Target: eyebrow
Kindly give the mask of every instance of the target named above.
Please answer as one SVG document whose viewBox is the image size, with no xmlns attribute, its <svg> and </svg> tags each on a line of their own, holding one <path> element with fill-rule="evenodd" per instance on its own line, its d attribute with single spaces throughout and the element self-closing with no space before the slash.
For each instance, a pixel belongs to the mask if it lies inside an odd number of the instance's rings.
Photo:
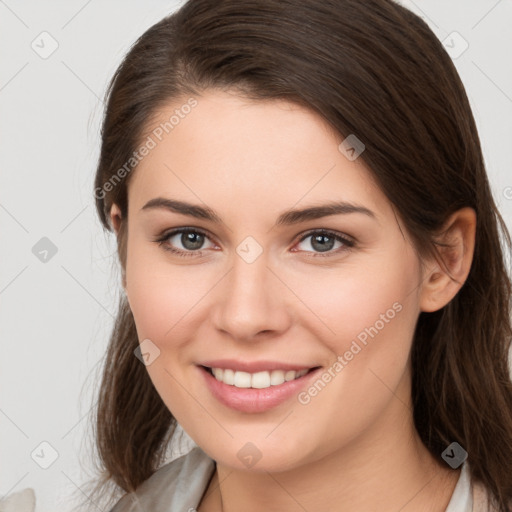
<svg viewBox="0 0 512 512">
<path fill-rule="evenodd" d="M 343 201 L 333 201 L 321 205 L 308 207 L 303 209 L 288 210 L 282 213 L 278 218 L 275 224 L 276 226 L 289 225 L 294 225 L 303 222 L 317 219 L 332 215 L 356 213 L 363 214 L 375 220 L 377 220 L 374 212 L 363 206 Z M 182 201 L 161 197 L 157 197 L 147 202 L 140 210 L 147 210 L 162 209 L 171 211 L 175 213 L 191 216 L 199 219 L 203 219 L 219 224 L 223 222 L 221 218 L 209 207 L 197 205 Z"/>
</svg>

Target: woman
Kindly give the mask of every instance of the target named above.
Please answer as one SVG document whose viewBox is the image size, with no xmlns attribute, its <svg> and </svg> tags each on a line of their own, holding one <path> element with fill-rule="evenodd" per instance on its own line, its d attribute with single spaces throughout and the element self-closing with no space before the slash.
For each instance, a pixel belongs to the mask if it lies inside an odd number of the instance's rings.
<svg viewBox="0 0 512 512">
<path fill-rule="evenodd" d="M 508 365 L 511 287 L 502 249 L 510 250 L 510 237 L 491 195 L 473 116 L 459 76 L 439 41 L 422 20 L 391 0 L 262 1 L 192 0 L 141 35 L 116 72 L 109 88 L 95 188 L 96 205 L 104 228 L 116 232 L 124 291 L 105 364 L 97 414 L 97 442 L 106 480 L 128 493 L 111 510 L 286 511 L 512 511 L 512 386 Z M 178 423 L 198 445 L 189 453 L 160 467 Z"/>
</svg>

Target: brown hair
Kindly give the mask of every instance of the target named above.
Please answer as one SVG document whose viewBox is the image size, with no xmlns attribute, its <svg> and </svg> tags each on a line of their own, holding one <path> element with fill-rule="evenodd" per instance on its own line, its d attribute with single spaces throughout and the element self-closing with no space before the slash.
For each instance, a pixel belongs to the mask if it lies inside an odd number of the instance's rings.
<svg viewBox="0 0 512 512">
<path fill-rule="evenodd" d="M 286 99 L 317 112 L 343 137 L 354 133 L 367 147 L 361 156 L 408 230 L 419 255 L 436 254 L 434 237 L 450 214 L 467 205 L 477 213 L 476 245 L 469 277 L 453 300 L 439 311 L 419 315 L 412 348 L 414 422 L 424 444 L 439 461 L 443 450 L 455 440 L 467 451 L 472 478 L 485 483 L 501 512 L 507 512 L 512 495 L 512 388 L 508 358 L 511 336 L 510 304 L 511 286 L 504 259 L 504 250 L 511 251 L 511 238 L 492 197 L 473 115 L 462 83 L 448 54 L 425 22 L 405 8 L 389 0 L 190 0 L 174 13 L 154 25 L 136 41 L 113 76 L 106 94 L 107 101 L 102 130 L 102 144 L 95 182 L 96 208 L 104 228 L 110 231 L 109 210 L 114 201 L 120 208 L 123 218 L 118 239 L 118 254 L 124 274 L 126 254 L 127 189 L 132 173 L 125 166 L 139 146 L 159 108 L 170 101 L 191 96 L 200 100 L 201 92 L 211 88 L 234 90 L 253 100 Z M 150 381 L 147 370 L 133 354 L 138 342 L 134 320 L 125 297 L 121 298 L 105 361 L 95 423 L 98 454 L 105 474 L 99 485 L 112 481 L 126 492 L 134 490 L 160 466 L 176 423 Z M 111 181 L 125 165 L 121 180 Z"/>
</svg>

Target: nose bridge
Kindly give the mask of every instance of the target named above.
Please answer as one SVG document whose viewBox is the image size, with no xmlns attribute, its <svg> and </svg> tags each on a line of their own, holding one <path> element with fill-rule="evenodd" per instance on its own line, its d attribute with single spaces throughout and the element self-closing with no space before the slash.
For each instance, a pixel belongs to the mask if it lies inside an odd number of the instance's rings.
<svg viewBox="0 0 512 512">
<path fill-rule="evenodd" d="M 259 251 L 253 241 L 249 240 L 241 243 L 237 248 L 237 254 L 234 254 L 231 270 L 225 278 L 217 316 L 217 328 L 230 333 L 235 339 L 249 339 L 261 332 L 282 329 L 286 322 L 286 312 L 280 303 L 282 295 L 276 288 L 278 281 L 268 267 L 269 261 L 265 252 Z"/>
</svg>

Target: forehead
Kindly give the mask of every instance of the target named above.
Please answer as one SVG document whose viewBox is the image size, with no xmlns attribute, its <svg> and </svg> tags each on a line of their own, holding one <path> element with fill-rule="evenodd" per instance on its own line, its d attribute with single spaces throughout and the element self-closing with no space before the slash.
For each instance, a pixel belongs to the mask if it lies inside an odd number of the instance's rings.
<svg viewBox="0 0 512 512">
<path fill-rule="evenodd" d="M 142 208 L 142 203 L 154 197 L 166 195 L 215 203 L 219 208 L 256 203 L 262 208 L 282 210 L 284 206 L 290 207 L 299 202 L 301 206 L 327 199 L 371 204 L 382 215 L 390 212 L 390 206 L 361 157 L 351 162 L 339 148 L 345 137 L 340 135 L 320 116 L 311 110 L 283 100 L 250 100 L 228 92 L 210 90 L 193 98 L 195 104 L 187 97 L 172 101 L 160 109 L 147 125 L 143 139 L 152 147 L 139 163 L 130 184 L 130 201 Z"/>
</svg>

